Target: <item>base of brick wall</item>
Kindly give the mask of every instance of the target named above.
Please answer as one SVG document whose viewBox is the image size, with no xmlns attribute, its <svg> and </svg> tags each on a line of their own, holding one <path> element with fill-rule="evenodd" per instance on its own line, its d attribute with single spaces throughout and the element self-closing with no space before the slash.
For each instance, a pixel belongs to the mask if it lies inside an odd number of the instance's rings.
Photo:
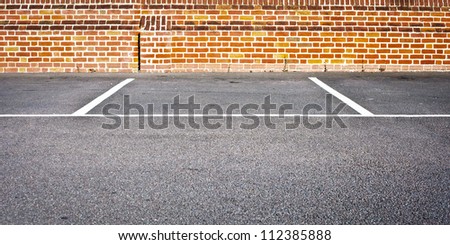
<svg viewBox="0 0 450 245">
<path fill-rule="evenodd" d="M 433 65 L 366 65 L 364 66 L 358 65 L 288 65 L 287 67 L 282 64 L 266 65 L 252 64 L 241 66 L 232 65 L 203 64 L 199 65 L 182 66 L 156 70 L 152 69 L 141 71 L 142 72 L 163 72 L 167 73 L 172 72 L 402 72 L 406 71 L 417 72 L 431 71 L 438 72 L 450 72 L 450 65 L 445 66 Z"/>
<path fill-rule="evenodd" d="M 113 69 L 102 68 L 102 64 L 95 68 L 84 68 L 80 69 L 74 68 L 16 68 L 0 68 L 0 73 L 38 73 L 47 72 L 70 73 L 92 73 L 97 72 L 102 73 L 106 72 L 135 73 L 173 73 L 196 72 L 222 72 L 220 73 L 235 72 L 249 73 L 256 72 L 335 72 L 450 72 L 450 66 L 428 65 L 409 65 L 405 66 L 393 65 L 368 65 L 364 66 L 358 65 L 290 65 L 286 68 L 283 64 L 267 65 L 256 65 L 234 66 L 223 65 L 211 64 L 206 64 L 175 67 L 166 66 L 150 66 L 145 69 L 138 71 L 137 68 L 111 68 Z"/>
</svg>

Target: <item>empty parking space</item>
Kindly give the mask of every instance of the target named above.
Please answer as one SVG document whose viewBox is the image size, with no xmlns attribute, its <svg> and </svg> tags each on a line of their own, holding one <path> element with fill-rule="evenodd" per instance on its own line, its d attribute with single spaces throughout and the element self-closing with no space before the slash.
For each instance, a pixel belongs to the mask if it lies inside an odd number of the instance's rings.
<svg viewBox="0 0 450 245">
<path fill-rule="evenodd" d="M 120 75 L 115 76 L 96 74 L 85 74 L 81 75 L 77 74 L 24 74 L 2 74 L 0 78 L 0 114 L 70 114 L 76 111 L 104 92 L 123 80 Z"/>
<path fill-rule="evenodd" d="M 88 113 L 93 114 L 102 114 L 102 110 L 106 104 L 120 104 L 121 109 L 113 112 L 123 115 L 124 96 L 129 96 L 130 103 L 142 105 L 147 112 L 147 104 L 153 104 L 155 113 L 162 113 L 162 104 L 173 104 L 175 96 L 179 96 L 180 103 L 187 103 L 190 96 L 194 96 L 195 102 L 200 105 L 200 109 L 196 110 L 195 114 L 201 114 L 204 107 L 209 104 L 216 104 L 223 108 L 224 112 L 232 104 L 239 104 L 240 108 L 247 104 L 257 104 L 260 109 L 248 111 L 254 113 L 263 113 L 261 106 L 265 101 L 266 96 L 270 96 L 270 102 L 276 105 L 277 109 L 272 110 L 271 114 L 279 114 L 278 108 L 284 104 L 292 104 L 292 108 L 285 113 L 303 114 L 305 107 L 309 104 L 319 105 L 322 110 L 306 110 L 311 114 L 326 114 L 326 91 L 312 82 L 307 76 L 296 73 L 287 74 L 282 76 L 272 73 L 236 74 L 218 73 L 214 74 L 181 74 L 159 75 L 148 75 L 144 77 L 140 77 L 110 97 Z M 344 114 L 357 114 L 355 110 L 347 106 L 339 113 Z M 333 110 L 341 101 L 337 98 L 333 98 Z M 131 110 L 130 114 L 136 114 L 138 110 Z M 240 112 L 234 110 L 235 114 Z"/>
<path fill-rule="evenodd" d="M 375 114 L 417 114 L 421 115 L 444 114 L 450 114 L 450 75 L 447 73 L 367 73 L 369 74 L 360 73 L 350 76 L 340 73 L 331 75 L 325 74 L 321 76 L 322 81 L 351 98 L 356 102 Z"/>
</svg>

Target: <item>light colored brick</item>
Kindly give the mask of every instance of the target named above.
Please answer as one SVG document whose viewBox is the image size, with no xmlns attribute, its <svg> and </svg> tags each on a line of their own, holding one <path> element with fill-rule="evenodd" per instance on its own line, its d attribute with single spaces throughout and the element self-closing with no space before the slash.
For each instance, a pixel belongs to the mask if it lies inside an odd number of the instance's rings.
<svg viewBox="0 0 450 245">
<path fill-rule="evenodd" d="M 254 20 L 255 19 L 254 16 L 240 16 L 239 19 L 242 20 Z"/>
<path fill-rule="evenodd" d="M 194 18 L 196 20 L 208 20 L 209 18 L 209 16 L 205 15 L 195 15 Z"/>
<path fill-rule="evenodd" d="M 240 53 L 233 53 L 229 55 L 229 58 L 244 58 L 244 54 Z"/>
<path fill-rule="evenodd" d="M 311 11 L 303 10 L 301 11 L 297 11 L 296 14 L 299 15 L 311 15 Z"/>
<path fill-rule="evenodd" d="M 19 48 L 17 47 L 6 47 L 5 50 L 7 52 L 15 52 L 19 51 Z"/>
<path fill-rule="evenodd" d="M 324 62 L 320 59 L 309 59 L 308 62 L 308 64 L 321 64 Z"/>
<path fill-rule="evenodd" d="M 252 31 L 252 36 L 267 36 L 267 33 L 265 32 L 254 31 L 253 33 Z"/>
</svg>

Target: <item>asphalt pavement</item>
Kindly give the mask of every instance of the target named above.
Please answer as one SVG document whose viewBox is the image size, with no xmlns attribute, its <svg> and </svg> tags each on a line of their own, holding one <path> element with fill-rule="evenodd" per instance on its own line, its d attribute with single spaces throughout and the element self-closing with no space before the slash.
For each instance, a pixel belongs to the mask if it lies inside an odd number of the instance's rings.
<svg viewBox="0 0 450 245">
<path fill-rule="evenodd" d="M 92 74 L 0 74 L 0 224 L 298 224 L 450 224 L 450 73 L 230 73 L 168 74 Z M 339 112 L 343 118 L 310 117 L 308 123 L 322 123 L 320 127 L 311 130 L 301 116 L 299 125 L 293 129 L 286 129 L 286 124 L 293 122 L 293 117 L 271 117 L 275 130 L 265 126 L 263 117 L 259 117 L 260 125 L 252 129 L 242 129 L 241 124 L 250 122 L 248 118 L 233 117 L 231 128 L 208 129 L 202 123 L 203 117 L 194 118 L 201 128 L 177 128 L 171 115 L 166 129 L 153 129 L 148 124 L 148 118 L 130 118 L 130 129 L 123 128 L 124 117 L 120 117 L 121 126 L 114 129 L 103 129 L 111 120 L 100 115 L 106 105 L 119 104 L 118 115 L 123 113 L 125 95 L 129 97 L 131 103 L 142 105 L 147 112 L 147 104 L 154 104 L 156 113 L 163 113 L 161 104 L 172 104 L 177 94 L 183 103 L 192 95 L 201 107 L 214 103 L 225 109 L 231 105 L 263 104 L 267 95 L 275 105 L 290 104 L 294 107 L 288 113 L 302 115 L 306 106 L 313 104 L 325 109 L 327 92 L 308 78 L 316 77 L 376 116 L 359 117 L 355 109 L 347 105 Z M 69 116 L 109 89 L 127 78 L 135 79 L 92 109 L 86 116 Z M 341 101 L 334 96 L 331 107 L 337 108 Z M 324 114 L 325 110 L 311 110 L 314 115 Z M 180 119 L 188 125 L 189 117 Z M 330 128 L 326 126 L 326 120 L 332 121 Z M 263 113 L 260 106 L 254 113 Z M 341 119 L 344 127 L 336 121 Z"/>
</svg>

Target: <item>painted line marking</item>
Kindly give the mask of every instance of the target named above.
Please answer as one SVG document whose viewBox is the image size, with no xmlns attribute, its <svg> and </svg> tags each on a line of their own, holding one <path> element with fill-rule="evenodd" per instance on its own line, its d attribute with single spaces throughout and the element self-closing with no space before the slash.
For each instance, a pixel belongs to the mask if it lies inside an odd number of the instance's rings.
<svg viewBox="0 0 450 245">
<path fill-rule="evenodd" d="M 315 77 L 309 77 L 309 79 L 328 92 L 349 106 L 362 115 L 367 116 L 373 116 L 374 114 L 369 111 L 353 101 L 344 95 L 335 90 L 317 78 Z"/>
<path fill-rule="evenodd" d="M 450 118 L 450 114 L 379 114 L 375 115 L 345 114 L 287 114 L 283 115 L 279 114 L 271 114 L 267 115 L 263 114 L 225 114 L 221 115 L 209 114 L 208 115 L 198 114 L 191 115 L 187 114 L 180 114 L 176 116 L 185 118 L 190 117 L 195 117 L 199 118 L 206 117 L 237 117 L 252 116 L 263 117 L 267 116 L 272 118 L 277 117 L 277 118 L 288 117 L 331 117 L 354 118 Z M 141 116 L 144 117 L 174 117 L 177 115 L 173 114 L 152 114 L 154 115 L 146 114 L 141 115 L 137 114 L 132 114 L 128 115 L 120 114 L 105 115 L 101 114 L 85 114 L 81 115 L 67 114 L 0 114 L 0 118 L 75 118 L 84 117 L 88 118 L 105 117 L 125 117 L 136 118 Z"/>
<path fill-rule="evenodd" d="M 132 81 L 136 79 L 133 78 L 129 78 L 125 80 L 116 85 L 101 95 L 72 114 L 74 116 L 83 116 L 85 115 L 91 110 L 95 107 L 113 94 Z"/>
</svg>

